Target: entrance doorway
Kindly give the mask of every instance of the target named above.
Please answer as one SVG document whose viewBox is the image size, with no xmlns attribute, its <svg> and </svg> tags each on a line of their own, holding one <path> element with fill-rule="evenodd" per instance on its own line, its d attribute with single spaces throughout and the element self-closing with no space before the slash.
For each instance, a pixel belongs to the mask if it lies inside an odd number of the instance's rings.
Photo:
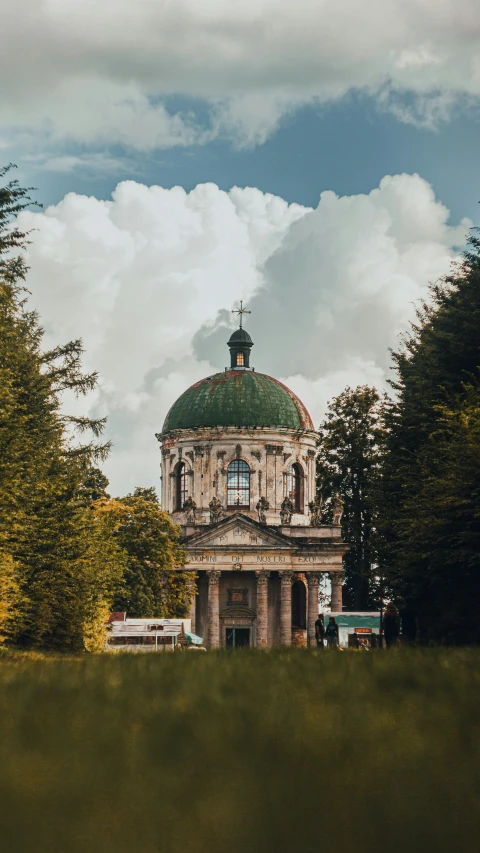
<svg viewBox="0 0 480 853">
<path fill-rule="evenodd" d="M 231 648 L 246 647 L 250 647 L 250 628 L 243 627 L 241 628 L 232 627 L 230 628 L 226 628 L 226 646 Z"/>
</svg>

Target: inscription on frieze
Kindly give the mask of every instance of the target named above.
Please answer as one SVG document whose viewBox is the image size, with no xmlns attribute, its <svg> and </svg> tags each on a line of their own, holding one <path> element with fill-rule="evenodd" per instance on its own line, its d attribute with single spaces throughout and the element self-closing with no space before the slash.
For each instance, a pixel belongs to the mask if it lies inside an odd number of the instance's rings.
<svg viewBox="0 0 480 853">
<path fill-rule="evenodd" d="M 217 559 L 216 555 L 207 555 L 199 554 L 201 555 L 196 555 L 192 557 L 192 560 L 196 562 L 201 562 L 214 563 L 218 560 Z"/>
<path fill-rule="evenodd" d="M 285 563 L 287 558 L 281 555 L 256 555 L 256 563 Z"/>
</svg>

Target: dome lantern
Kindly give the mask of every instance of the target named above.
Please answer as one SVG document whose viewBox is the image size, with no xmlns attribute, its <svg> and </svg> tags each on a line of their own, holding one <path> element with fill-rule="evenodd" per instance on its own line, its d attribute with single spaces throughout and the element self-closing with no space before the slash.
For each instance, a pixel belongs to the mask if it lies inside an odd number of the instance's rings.
<svg viewBox="0 0 480 853">
<path fill-rule="evenodd" d="M 240 300 L 240 309 L 232 309 L 232 313 L 239 314 L 239 328 L 231 336 L 228 342 L 231 359 L 230 369 L 253 370 L 249 364 L 250 352 L 253 342 L 249 334 L 243 328 L 243 315 L 252 313 L 243 307 L 243 300 Z"/>
<path fill-rule="evenodd" d="M 249 362 L 251 349 L 254 344 L 250 336 L 247 331 L 240 326 L 231 336 L 228 342 L 228 346 L 230 350 L 230 370 L 253 370 L 250 366 Z"/>
</svg>

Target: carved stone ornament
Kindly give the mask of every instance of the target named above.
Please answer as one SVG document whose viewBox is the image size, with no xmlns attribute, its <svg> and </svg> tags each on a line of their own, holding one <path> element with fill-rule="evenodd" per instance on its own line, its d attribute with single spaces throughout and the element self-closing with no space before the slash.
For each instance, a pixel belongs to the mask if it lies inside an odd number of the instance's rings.
<svg viewBox="0 0 480 853">
<path fill-rule="evenodd" d="M 252 456 L 257 459 L 258 462 L 262 461 L 261 460 L 261 452 L 259 451 L 252 450 L 251 453 Z"/>
<path fill-rule="evenodd" d="M 214 524 L 219 522 L 225 515 L 223 507 L 217 497 L 213 497 L 209 503 L 210 517 L 210 524 Z"/>
<path fill-rule="evenodd" d="M 224 450 L 218 450 L 216 456 L 217 454 L 217 459 L 221 459 L 223 460 L 226 455 L 226 451 Z"/>
<path fill-rule="evenodd" d="M 340 495 L 336 495 L 333 504 L 333 526 L 340 526 L 342 521 L 343 513 L 343 508 L 344 504 L 342 499 Z"/>
<path fill-rule="evenodd" d="M 183 505 L 183 509 L 186 514 L 186 519 L 187 523 L 191 524 L 195 524 L 195 518 L 197 506 L 193 498 L 189 497 Z"/>
<path fill-rule="evenodd" d="M 227 606 L 244 606 L 248 607 L 248 588 L 227 588 Z"/>
<path fill-rule="evenodd" d="M 269 509 L 270 505 L 265 497 L 261 497 L 256 505 L 256 509 L 258 513 L 259 521 L 262 524 L 266 524 L 266 517 L 265 512 Z"/>
<path fill-rule="evenodd" d="M 235 450 L 235 454 L 237 458 L 240 458 L 242 454 L 242 446 L 239 444 L 237 444 Z"/>
<path fill-rule="evenodd" d="M 283 452 L 283 446 L 266 444 L 265 447 L 267 455 L 281 455 Z"/>
<path fill-rule="evenodd" d="M 256 570 L 255 573 L 257 580 L 257 585 L 267 585 L 270 574 L 270 571 L 268 570 Z"/>
<path fill-rule="evenodd" d="M 286 496 L 283 501 L 281 505 L 280 514 L 281 523 L 284 525 L 290 525 L 294 509 L 294 505 L 290 498 Z"/>
<path fill-rule="evenodd" d="M 323 501 L 322 496 L 318 494 L 313 501 L 309 503 L 309 507 L 311 515 L 310 518 L 310 525 L 313 527 L 318 527 L 322 526 L 323 506 Z"/>
<path fill-rule="evenodd" d="M 206 574 L 208 579 L 209 585 L 216 584 L 219 582 L 221 575 L 221 571 L 217 570 L 207 570 Z"/>
<path fill-rule="evenodd" d="M 188 451 L 185 453 L 186 457 L 188 457 L 193 463 L 194 455 L 193 451 Z"/>
</svg>

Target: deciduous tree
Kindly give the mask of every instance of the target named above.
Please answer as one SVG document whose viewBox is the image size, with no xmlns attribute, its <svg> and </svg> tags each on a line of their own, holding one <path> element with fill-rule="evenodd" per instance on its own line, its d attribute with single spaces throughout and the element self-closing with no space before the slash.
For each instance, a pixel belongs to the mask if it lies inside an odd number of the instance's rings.
<svg viewBox="0 0 480 853">
<path fill-rule="evenodd" d="M 368 610 L 377 605 L 377 556 L 375 534 L 378 513 L 377 494 L 385 436 L 385 415 L 388 399 L 374 388 L 366 386 L 360 386 L 353 390 L 347 387 L 342 393 L 330 402 L 326 418 L 320 426 L 319 452 L 317 459 L 317 477 L 318 489 L 324 501 L 324 522 L 332 523 L 333 498 L 338 494 L 344 502 L 342 528 L 344 539 L 351 547 L 344 559 L 345 578 L 343 592 L 344 607 L 348 609 Z"/>
</svg>

